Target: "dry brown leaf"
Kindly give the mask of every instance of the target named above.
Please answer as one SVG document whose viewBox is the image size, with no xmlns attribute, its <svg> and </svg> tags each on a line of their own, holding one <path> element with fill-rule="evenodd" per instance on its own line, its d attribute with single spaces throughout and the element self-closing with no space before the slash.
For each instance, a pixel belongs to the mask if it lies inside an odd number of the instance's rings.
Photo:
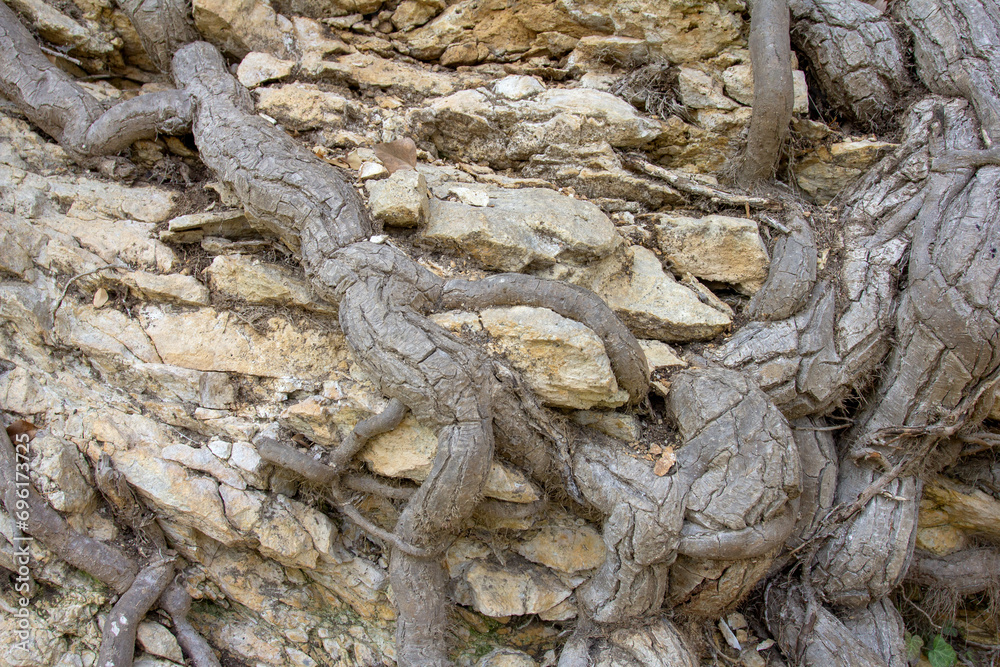
<svg viewBox="0 0 1000 667">
<path fill-rule="evenodd" d="M 108 302 L 109 298 L 108 292 L 103 288 L 99 288 L 94 294 L 93 303 L 94 307 L 99 308 L 106 304 Z"/>
<path fill-rule="evenodd" d="M 373 147 L 376 156 L 391 174 L 399 170 L 416 168 L 417 159 L 416 146 L 413 140 L 408 137 L 390 142 L 378 144 Z"/>
<path fill-rule="evenodd" d="M 28 421 L 22 420 L 16 420 L 10 425 L 6 427 L 7 436 L 16 444 L 20 444 L 24 442 L 22 435 L 27 435 L 29 441 L 35 437 L 38 427 Z"/>
<path fill-rule="evenodd" d="M 663 447 L 663 451 L 660 457 L 656 462 L 654 466 L 654 474 L 661 477 L 666 475 L 672 468 L 676 462 L 676 456 L 673 447 L 668 445 Z"/>
</svg>

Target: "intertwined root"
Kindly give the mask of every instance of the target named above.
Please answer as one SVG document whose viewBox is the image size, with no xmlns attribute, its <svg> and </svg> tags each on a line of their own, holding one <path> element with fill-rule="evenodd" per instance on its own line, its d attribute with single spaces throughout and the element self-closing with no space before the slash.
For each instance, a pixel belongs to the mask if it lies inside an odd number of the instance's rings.
<svg viewBox="0 0 1000 667">
<path fill-rule="evenodd" d="M 789 4 L 794 20 L 792 39 L 798 50 L 809 59 L 814 77 L 827 103 L 837 111 L 867 127 L 880 127 L 893 119 L 897 112 L 899 99 L 912 87 L 904 55 L 906 51 L 889 18 L 873 6 L 857 0 L 790 0 Z"/>
</svg>

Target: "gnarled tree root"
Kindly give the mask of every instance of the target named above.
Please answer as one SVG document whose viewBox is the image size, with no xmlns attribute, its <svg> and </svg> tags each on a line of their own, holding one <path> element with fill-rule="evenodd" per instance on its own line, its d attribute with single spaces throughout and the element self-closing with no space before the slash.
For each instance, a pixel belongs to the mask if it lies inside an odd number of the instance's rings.
<svg viewBox="0 0 1000 667">
<path fill-rule="evenodd" d="M 170 614 L 176 637 L 184 653 L 192 663 L 194 667 L 221 667 L 221 664 L 209 644 L 193 627 L 187 617 L 191 604 L 191 598 L 181 585 L 175 582 L 167 586 L 160 598 L 160 607 Z"/>
<path fill-rule="evenodd" d="M 174 563 L 169 561 L 151 564 L 142 570 L 136 577 L 132 585 L 121 597 L 113 607 L 105 623 L 98 661 L 104 667 L 131 667 L 139 622 L 156 602 L 174 576 Z"/>
</svg>

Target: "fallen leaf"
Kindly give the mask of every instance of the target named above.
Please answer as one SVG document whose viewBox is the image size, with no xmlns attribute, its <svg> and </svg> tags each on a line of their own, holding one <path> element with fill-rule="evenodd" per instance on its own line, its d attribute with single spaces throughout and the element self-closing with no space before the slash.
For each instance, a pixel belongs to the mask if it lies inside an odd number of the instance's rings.
<svg viewBox="0 0 1000 667">
<path fill-rule="evenodd" d="M 35 437 L 38 427 L 28 421 L 22 420 L 16 420 L 10 425 L 6 427 L 6 432 L 9 437 L 16 445 L 24 442 L 22 435 L 27 435 L 29 441 Z"/>
<path fill-rule="evenodd" d="M 94 294 L 93 303 L 94 307 L 99 308 L 106 304 L 108 302 L 109 298 L 108 292 L 103 288 L 99 288 Z"/>
<path fill-rule="evenodd" d="M 390 142 L 378 144 L 373 147 L 376 156 L 391 174 L 403 169 L 415 169 L 417 161 L 416 145 L 413 140 L 408 137 Z"/>
<path fill-rule="evenodd" d="M 654 474 L 661 477 L 666 475 L 672 468 L 676 462 L 676 456 L 672 446 L 664 446 L 661 456 L 656 462 L 654 466 Z"/>
</svg>

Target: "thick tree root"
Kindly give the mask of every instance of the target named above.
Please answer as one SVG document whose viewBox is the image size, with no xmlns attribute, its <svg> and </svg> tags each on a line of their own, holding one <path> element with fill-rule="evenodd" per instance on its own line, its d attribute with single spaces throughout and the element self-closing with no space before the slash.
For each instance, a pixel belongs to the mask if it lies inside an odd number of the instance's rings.
<svg viewBox="0 0 1000 667">
<path fill-rule="evenodd" d="M 173 578 L 174 572 L 173 562 L 158 562 L 145 567 L 136 577 L 131 587 L 125 592 L 114 606 L 106 620 L 97 664 L 103 667 L 132 667 L 138 625 L 147 612 L 156 602 Z"/>
<path fill-rule="evenodd" d="M 0 92 L 24 111 L 30 120 L 55 139 L 77 160 L 119 152 L 138 139 L 154 137 L 156 133 L 177 134 L 190 129 L 191 109 L 189 97 L 184 93 L 168 92 L 143 95 L 121 103 L 107 110 L 68 75 L 49 61 L 13 12 L 5 5 L 0 5 Z"/>
<path fill-rule="evenodd" d="M 22 530 L 43 543 L 57 555 L 71 565 L 89 574 L 118 592 L 123 594 L 132 585 L 138 571 L 136 563 L 117 549 L 75 532 L 65 521 L 32 487 L 23 466 L 18 466 L 14 447 L 4 429 L 0 427 L 0 488 L 5 489 L 4 500 L 9 515 L 22 525 Z"/>
<path fill-rule="evenodd" d="M 587 500 L 606 515 L 603 531 L 608 557 L 598 572 L 576 592 L 588 617 L 600 623 L 614 623 L 656 611 L 666 598 L 691 613 L 709 615 L 732 605 L 757 582 L 794 528 L 798 510 L 793 500 L 799 495 L 799 464 L 791 432 L 782 416 L 764 395 L 741 375 L 723 370 L 698 369 L 675 376 L 667 405 L 678 425 L 683 444 L 677 451 L 676 473 L 657 477 L 647 464 L 633 459 L 609 442 L 592 437 L 593 442 L 576 446 L 573 466 L 579 486 Z M 692 552 L 694 558 L 684 556 L 681 549 Z"/>
<path fill-rule="evenodd" d="M 798 51 L 807 57 L 812 67 L 812 72 L 827 102 L 839 112 L 869 128 L 882 126 L 893 118 L 900 99 L 912 85 L 906 69 L 905 50 L 889 18 L 873 6 L 857 0 L 790 0 L 789 4 L 794 20 L 792 39 Z"/>
<path fill-rule="evenodd" d="M 737 179 L 741 186 L 748 187 L 773 179 L 787 135 L 793 107 L 793 88 L 790 45 L 788 0 L 756 0 L 752 3 L 749 48 L 753 66 L 754 96 L 751 120 L 744 157 Z"/>
<path fill-rule="evenodd" d="M 194 667 L 222 667 L 211 647 L 190 623 L 187 617 L 191 604 L 191 598 L 181 585 L 172 582 L 160 596 L 160 606 L 170 614 L 176 637 L 183 651 Z"/>
<path fill-rule="evenodd" d="M 840 619 L 809 595 L 801 584 L 791 584 L 779 580 L 769 584 L 766 593 L 766 619 L 768 627 L 786 656 L 804 667 L 886 667 L 888 662 L 885 657 L 852 633 Z M 903 667 L 904 663 L 893 662 L 891 667 Z"/>
<path fill-rule="evenodd" d="M 751 299 L 744 312 L 753 320 L 777 321 L 790 317 L 800 310 L 807 304 L 817 277 L 817 250 L 814 235 L 807 219 L 798 205 L 786 201 L 786 225 L 789 232 L 780 236 L 775 243 L 767 279 L 762 287 Z"/>
</svg>

